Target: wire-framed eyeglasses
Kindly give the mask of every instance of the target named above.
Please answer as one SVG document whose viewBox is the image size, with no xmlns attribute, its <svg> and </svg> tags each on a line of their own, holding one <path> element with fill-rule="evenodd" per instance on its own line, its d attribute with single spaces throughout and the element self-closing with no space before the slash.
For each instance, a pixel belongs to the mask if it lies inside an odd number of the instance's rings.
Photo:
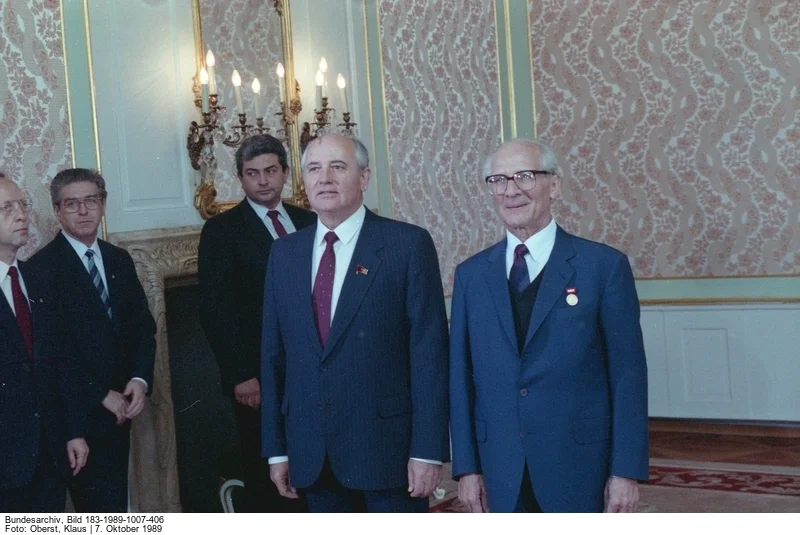
<svg viewBox="0 0 800 535">
<path fill-rule="evenodd" d="M 489 189 L 493 194 L 500 195 L 505 193 L 508 186 L 508 182 L 513 180 L 518 188 L 523 191 L 527 191 L 533 189 L 536 184 L 536 178 L 540 175 L 552 175 L 552 172 L 541 170 L 523 170 L 515 173 L 511 176 L 500 174 L 489 175 L 484 178 Z"/>
</svg>

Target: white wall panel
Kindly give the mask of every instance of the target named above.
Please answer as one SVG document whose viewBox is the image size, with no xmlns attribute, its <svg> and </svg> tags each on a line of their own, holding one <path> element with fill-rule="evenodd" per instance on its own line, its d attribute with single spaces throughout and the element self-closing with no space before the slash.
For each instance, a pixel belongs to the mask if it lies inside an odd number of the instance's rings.
<svg viewBox="0 0 800 535">
<path fill-rule="evenodd" d="M 116 232 L 197 224 L 202 222 L 193 206 L 193 193 L 197 177 L 189 162 L 186 147 L 186 135 L 189 122 L 196 117 L 191 88 L 195 65 L 191 3 L 180 0 L 131 0 L 112 2 L 92 0 L 89 10 L 101 167 L 109 189 L 107 219 L 109 232 Z"/>
<path fill-rule="evenodd" d="M 778 305 L 747 304 L 743 305 L 693 306 L 643 306 L 642 324 L 648 361 L 650 408 L 650 416 L 689 418 L 778 421 L 800 421 L 800 305 Z"/>
</svg>

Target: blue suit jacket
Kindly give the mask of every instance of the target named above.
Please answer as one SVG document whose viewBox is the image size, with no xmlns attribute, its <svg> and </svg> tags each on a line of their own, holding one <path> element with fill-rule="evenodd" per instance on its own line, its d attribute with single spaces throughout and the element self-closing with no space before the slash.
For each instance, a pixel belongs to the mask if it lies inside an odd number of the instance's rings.
<svg viewBox="0 0 800 535">
<path fill-rule="evenodd" d="M 270 254 L 265 282 L 262 348 L 262 449 L 264 457 L 289 455 L 291 483 L 300 488 L 311 486 L 318 477 L 326 455 L 339 482 L 349 488 L 367 491 L 407 486 L 407 464 L 410 457 L 448 461 L 448 337 L 445 308 L 437 255 L 430 235 L 419 227 L 383 218 L 368 211 L 338 300 L 326 347 L 320 347 L 312 305 L 312 256 L 316 225 L 309 226 L 276 241 Z"/>
<path fill-rule="evenodd" d="M 552 254 L 545 268 L 522 353 L 518 350 L 506 273 L 505 240 L 473 256 L 457 268 L 451 316 L 451 429 L 453 445 L 453 473 L 456 477 L 470 473 L 483 473 L 491 511 L 514 511 L 526 460 L 537 500 L 544 511 L 603 511 L 604 487 L 609 474 L 645 481 L 648 477 L 647 372 L 634 279 L 626 255 L 607 246 L 572 236 L 559 227 Z M 566 288 L 574 288 L 579 300 L 576 306 L 568 306 Z"/>
</svg>

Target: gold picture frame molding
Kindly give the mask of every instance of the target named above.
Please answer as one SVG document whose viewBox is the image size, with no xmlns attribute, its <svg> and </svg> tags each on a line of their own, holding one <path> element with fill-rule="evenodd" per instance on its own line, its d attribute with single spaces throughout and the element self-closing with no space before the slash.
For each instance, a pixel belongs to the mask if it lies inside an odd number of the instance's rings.
<svg viewBox="0 0 800 535">
<path fill-rule="evenodd" d="M 285 74 L 283 81 L 287 98 L 286 113 L 291 115 L 291 119 L 285 123 L 286 132 L 289 148 L 289 161 L 292 196 L 282 200 L 305 209 L 310 207 L 303 182 L 300 164 L 300 133 L 297 120 L 300 109 L 299 87 L 295 80 L 295 73 L 292 44 L 291 18 L 289 0 L 273 0 L 273 6 L 281 22 L 281 37 Z M 203 219 L 208 219 L 237 205 L 242 201 L 217 200 L 217 192 L 213 182 L 203 178 L 195 190 L 194 205 Z M 196 66 L 197 73 L 205 66 L 204 57 L 205 47 L 203 38 L 200 8 L 200 0 L 192 0 L 192 11 Z M 200 83 L 195 77 L 195 86 Z"/>
</svg>

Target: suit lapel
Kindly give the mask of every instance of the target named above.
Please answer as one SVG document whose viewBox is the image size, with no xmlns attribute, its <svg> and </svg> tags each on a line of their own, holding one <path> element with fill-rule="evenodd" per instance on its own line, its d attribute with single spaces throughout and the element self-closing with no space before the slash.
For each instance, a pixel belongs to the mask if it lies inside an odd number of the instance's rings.
<svg viewBox="0 0 800 535">
<path fill-rule="evenodd" d="M 555 243 L 549 259 L 545 267 L 540 287 L 534 304 L 523 353 L 548 314 L 557 301 L 565 295 L 565 287 L 576 271 L 567 261 L 574 256 L 574 251 L 568 234 L 558 227 Z"/>
<path fill-rule="evenodd" d="M 300 243 L 294 249 L 294 271 L 296 279 L 294 286 L 297 290 L 297 303 L 302 307 L 308 307 L 300 315 L 304 324 L 302 328 L 306 330 L 308 336 L 317 351 L 322 351 L 318 333 L 316 328 L 312 297 L 312 258 L 316 232 L 315 226 L 308 232 L 304 232 L 298 236 Z"/>
<path fill-rule="evenodd" d="M 10 340 L 12 340 L 22 354 L 27 356 L 27 351 L 21 331 L 17 322 L 16 317 L 4 295 L 0 300 L 0 323 L 5 329 L 8 334 Z"/>
<path fill-rule="evenodd" d="M 368 210 L 349 266 L 346 273 L 335 311 L 328 339 L 321 358 L 324 360 L 351 323 L 362 301 L 375 278 L 381 262 L 377 252 L 384 247 L 383 237 L 380 231 L 380 224 L 376 216 Z M 366 275 L 362 269 L 357 272 L 359 265 L 366 269 Z"/>
<path fill-rule="evenodd" d="M 506 271 L 505 256 L 507 242 L 506 239 L 495 245 L 489 256 L 484 274 L 501 323 L 513 347 L 518 348 L 516 332 L 514 327 L 510 296 Z"/>
<path fill-rule="evenodd" d="M 271 234 L 262 220 L 258 216 L 246 198 L 236 207 L 240 212 L 243 225 L 249 230 L 241 235 L 247 236 L 254 236 L 259 244 L 268 247 L 274 240 Z"/>
<path fill-rule="evenodd" d="M 64 261 L 64 274 L 71 277 L 74 288 L 85 298 L 87 303 L 91 303 L 94 308 L 108 318 L 101 298 L 83 262 L 74 249 L 61 232 L 55 238 L 60 249 L 59 256 Z M 108 267 L 113 261 L 105 248 L 101 247 L 101 251 L 107 279 L 111 279 L 108 273 Z M 112 314 L 114 311 L 114 299 L 112 296 Z M 109 289 L 109 295 L 113 296 L 112 289 Z"/>
<path fill-rule="evenodd" d="M 296 230 L 299 230 L 313 223 L 315 219 L 313 215 L 290 204 L 284 203 L 284 207 Z"/>
</svg>

